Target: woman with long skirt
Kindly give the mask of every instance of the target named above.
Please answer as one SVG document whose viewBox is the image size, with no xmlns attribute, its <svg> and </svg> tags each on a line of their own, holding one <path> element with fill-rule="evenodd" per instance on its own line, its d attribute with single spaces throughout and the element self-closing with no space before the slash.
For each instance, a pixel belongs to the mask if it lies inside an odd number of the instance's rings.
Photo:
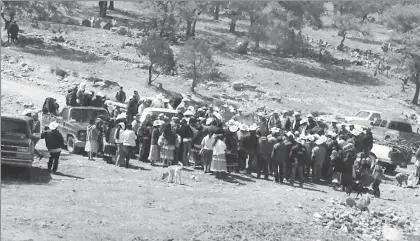
<svg viewBox="0 0 420 241">
<path fill-rule="evenodd" d="M 160 146 L 158 145 L 158 141 L 161 134 L 160 129 L 160 127 L 163 122 L 159 120 L 155 120 L 153 123 L 153 127 L 151 137 L 151 141 L 150 150 L 149 152 L 148 159 L 151 163 L 152 167 L 156 162 L 160 162 Z"/>
<path fill-rule="evenodd" d="M 221 135 L 214 135 L 213 152 L 211 165 L 211 169 L 209 169 L 213 172 L 215 172 L 216 178 L 221 178 L 223 174 L 227 172 L 226 153 L 226 144 L 222 141 L 223 136 Z"/>
<path fill-rule="evenodd" d="M 180 146 L 180 138 L 175 132 L 172 128 L 170 124 L 166 124 L 163 134 L 159 137 L 158 143 L 161 149 L 160 156 L 160 157 L 163 162 L 163 167 L 167 167 L 173 163 L 175 156 L 175 148 Z"/>
<path fill-rule="evenodd" d="M 122 122 L 121 121 L 118 125 L 118 129 L 116 130 L 114 139 L 117 146 L 117 159 L 115 164 L 118 166 L 125 166 L 125 154 L 123 144 L 123 133 L 125 129 L 125 124 Z"/>
<path fill-rule="evenodd" d="M 207 129 L 208 133 L 203 139 L 201 145 L 202 147 L 200 152 L 203 164 L 204 172 L 205 173 L 209 173 L 210 171 L 210 167 L 213 155 L 213 145 L 215 141 L 215 139 L 212 132 L 208 130 Z"/>
</svg>

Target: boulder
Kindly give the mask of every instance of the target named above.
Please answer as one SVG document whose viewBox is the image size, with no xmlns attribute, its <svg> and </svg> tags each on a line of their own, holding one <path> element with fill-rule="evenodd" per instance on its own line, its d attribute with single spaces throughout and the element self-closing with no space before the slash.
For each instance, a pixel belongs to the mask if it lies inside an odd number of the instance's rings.
<svg viewBox="0 0 420 241">
<path fill-rule="evenodd" d="M 81 24 L 83 25 L 81 26 L 87 27 L 91 27 L 91 21 L 87 19 L 84 19 Z"/>
<path fill-rule="evenodd" d="M 356 206 L 356 202 L 354 198 L 350 197 L 349 197 L 347 198 L 346 199 L 346 204 L 351 207 L 352 207 Z"/>
<path fill-rule="evenodd" d="M 103 23 L 102 29 L 109 30 L 113 27 L 111 23 L 109 22 L 104 24 Z"/>
</svg>

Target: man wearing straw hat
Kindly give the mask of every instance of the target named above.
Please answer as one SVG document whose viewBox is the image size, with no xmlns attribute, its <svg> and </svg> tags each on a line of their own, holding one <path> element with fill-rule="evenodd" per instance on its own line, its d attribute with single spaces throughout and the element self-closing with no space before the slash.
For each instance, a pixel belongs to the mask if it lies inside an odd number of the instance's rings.
<svg viewBox="0 0 420 241">
<path fill-rule="evenodd" d="M 296 173 L 296 171 L 300 180 L 299 186 L 303 188 L 304 178 L 303 174 L 304 170 L 304 166 L 308 157 L 308 155 L 304 146 L 303 147 L 304 142 L 302 138 L 298 138 L 294 144 L 290 152 L 290 157 L 292 160 L 292 171 L 291 175 L 290 180 L 291 185 L 293 186 L 294 184 Z"/>
<path fill-rule="evenodd" d="M 51 169 L 54 173 L 57 172 L 58 167 L 58 164 L 61 152 L 61 147 L 64 146 L 64 139 L 62 135 L 57 129 L 59 125 L 56 121 L 50 123 L 48 127 L 49 129 L 41 134 L 41 139 L 45 139 L 46 146 L 50 155 L 48 165 L 48 171 L 51 172 Z"/>
</svg>

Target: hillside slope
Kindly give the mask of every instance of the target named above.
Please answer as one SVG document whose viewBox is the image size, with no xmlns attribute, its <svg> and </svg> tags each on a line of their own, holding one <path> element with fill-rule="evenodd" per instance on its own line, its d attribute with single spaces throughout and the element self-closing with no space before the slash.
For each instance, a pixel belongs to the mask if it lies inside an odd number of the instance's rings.
<svg viewBox="0 0 420 241">
<path fill-rule="evenodd" d="M 401 81 L 380 76 L 374 78 L 371 70 L 360 67 L 343 68 L 319 63 L 301 58 L 282 58 L 272 54 L 251 52 L 247 55 L 235 54 L 230 50 L 238 40 L 237 36 L 227 33 L 228 19 L 214 21 L 204 15 L 197 25 L 197 37 L 203 37 L 214 43 L 225 41 L 228 48 L 220 50 L 214 49 L 215 59 L 220 65 L 219 69 L 226 77 L 223 81 L 202 83 L 197 87 L 197 94 L 192 98 L 199 101 L 236 104 L 250 111 L 260 107 L 266 107 L 270 109 L 298 109 L 305 112 L 318 111 L 348 115 L 360 109 L 372 109 L 388 112 L 413 112 L 401 104 L 412 96 L 412 87 L 408 87 L 406 93 L 400 93 Z M 22 21 L 21 28 L 24 32 L 21 37 L 21 43 L 2 48 L 2 80 L 16 82 L 30 86 L 33 93 L 46 91 L 64 95 L 67 88 L 82 81 L 87 82 L 89 87 L 113 97 L 118 85 L 123 85 L 129 95 L 136 89 L 144 96 L 151 96 L 160 92 L 158 88 L 147 86 L 147 59 L 137 57 L 134 45 L 141 42 L 142 37 L 126 37 L 107 30 L 43 22 L 40 22 L 38 28 L 31 27 L 29 22 Z M 136 9 L 136 3 L 126 2 L 118 2 L 117 11 L 109 11 L 109 16 L 117 19 L 117 26 L 133 25 L 144 13 Z M 191 81 L 179 76 L 162 76 L 157 79 L 155 84 L 161 83 L 168 92 L 188 93 Z M 11 96 L 27 101 L 36 101 L 36 105 L 42 104 L 44 94 L 32 98 L 12 87 L 2 89 L 2 99 Z M 82 7 L 74 17 L 80 20 L 97 14 L 95 2 L 82 3 Z M 334 44 L 334 33 L 330 31 L 315 31 L 305 28 L 305 33 L 316 39 L 321 38 Z M 257 86 L 256 91 L 235 91 L 231 85 L 236 81 L 242 81 L 248 84 Z M 12 101 L 9 105 L 1 107 L 3 111 L 15 111 L 24 108 Z M 69 77 L 62 79 L 51 72 L 56 68 L 60 68 L 69 73 Z M 90 76 L 107 81 L 104 87 L 87 80 Z M 371 44 L 365 44 L 359 48 L 381 49 L 378 41 Z M 346 41 L 349 46 L 358 46 L 359 40 L 354 38 Z M 241 21 L 238 25 L 238 32 L 245 31 L 247 22 Z M 65 39 L 63 43 L 52 40 L 61 36 Z M 180 46 L 173 46 L 175 52 L 179 51 Z"/>
</svg>

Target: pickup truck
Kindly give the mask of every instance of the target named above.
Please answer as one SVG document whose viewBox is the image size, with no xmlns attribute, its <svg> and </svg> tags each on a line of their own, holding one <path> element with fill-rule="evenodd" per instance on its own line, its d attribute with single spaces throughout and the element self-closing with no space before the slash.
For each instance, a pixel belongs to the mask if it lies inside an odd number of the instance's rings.
<svg viewBox="0 0 420 241">
<path fill-rule="evenodd" d="M 346 117 L 345 118 L 345 122 L 348 124 L 353 124 L 357 125 L 368 126 L 376 119 L 381 119 L 382 117 L 382 113 L 380 112 L 369 110 L 359 110 L 354 116 Z"/>
<path fill-rule="evenodd" d="M 399 139 L 412 143 L 419 142 L 420 140 L 420 134 L 413 132 L 411 123 L 406 120 L 400 118 L 396 118 L 388 119 L 382 118 L 384 119 L 379 119 L 372 123 L 371 128 L 372 133 L 374 138 L 381 141 L 385 140 L 390 141 L 400 140 Z"/>
<path fill-rule="evenodd" d="M 32 135 L 31 131 L 33 122 L 32 118 L 24 116 L 2 115 L 1 118 L 1 165 L 15 166 L 24 168 L 24 173 L 25 178 L 30 178 L 30 176 L 33 160 L 34 162 L 34 144 L 31 137 Z"/>
<path fill-rule="evenodd" d="M 77 154 L 83 151 L 86 143 L 86 129 L 89 124 L 90 119 L 95 119 L 102 115 L 106 120 L 109 116 L 108 111 L 104 108 L 99 107 L 83 106 L 64 106 L 59 116 L 54 116 L 50 114 L 43 114 L 41 118 L 41 125 L 44 126 L 48 125 L 50 122 L 57 121 L 59 124 L 58 130 L 60 131 L 64 138 L 66 147 L 69 153 Z"/>
<path fill-rule="evenodd" d="M 389 143 L 385 144 L 378 144 L 374 143 L 372 150 L 371 148 L 370 158 L 374 163 L 378 162 L 384 167 L 386 172 L 391 173 L 395 171 L 398 165 L 403 168 L 406 168 L 408 163 L 411 161 L 412 155 L 411 149 L 409 149 L 393 144 Z"/>
</svg>

